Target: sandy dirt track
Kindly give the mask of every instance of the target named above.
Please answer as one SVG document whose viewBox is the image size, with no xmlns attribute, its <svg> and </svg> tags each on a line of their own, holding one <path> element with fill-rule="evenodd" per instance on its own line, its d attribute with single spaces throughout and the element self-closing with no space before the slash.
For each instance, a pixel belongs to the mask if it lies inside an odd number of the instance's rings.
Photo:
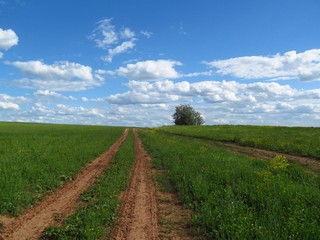
<svg viewBox="0 0 320 240">
<path fill-rule="evenodd" d="M 136 129 L 134 129 L 135 141 L 135 152 L 136 150 L 135 165 L 131 177 L 131 181 L 129 187 L 122 196 L 122 204 L 120 208 L 120 218 L 113 231 L 112 239 L 122 240 L 126 239 L 135 240 L 142 240 L 146 239 L 150 240 L 154 239 L 158 239 L 157 212 L 156 190 L 153 182 L 150 158 L 146 153 L 143 148 Z"/>
<path fill-rule="evenodd" d="M 240 153 L 266 160 L 270 160 L 271 159 L 277 155 L 281 155 L 286 157 L 289 161 L 297 163 L 303 166 L 306 166 L 312 169 L 317 171 L 320 170 L 320 159 L 318 159 L 310 157 L 306 157 L 289 154 L 268 150 L 253 147 L 241 146 L 236 144 L 230 143 L 219 142 L 219 144 L 234 152 Z"/>
<path fill-rule="evenodd" d="M 38 239 L 41 235 L 43 231 L 47 226 L 60 222 L 73 212 L 79 197 L 84 191 L 90 187 L 109 165 L 110 160 L 114 157 L 120 146 L 126 138 L 128 134 L 128 128 L 121 137 L 104 153 L 92 162 L 85 166 L 83 170 L 75 177 L 75 179 L 63 186 L 28 210 L 23 214 L 9 222 L 1 231 L 0 239 L 13 239 L 17 240 L 30 239 Z"/>
</svg>

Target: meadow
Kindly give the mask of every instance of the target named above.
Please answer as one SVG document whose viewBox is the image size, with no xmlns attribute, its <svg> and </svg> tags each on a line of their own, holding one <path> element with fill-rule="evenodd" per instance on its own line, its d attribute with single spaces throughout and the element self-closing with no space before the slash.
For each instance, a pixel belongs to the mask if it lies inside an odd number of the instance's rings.
<svg viewBox="0 0 320 240">
<path fill-rule="evenodd" d="M 16 216 L 39 200 L 43 198 L 45 194 L 52 191 L 67 181 L 71 180 L 80 169 L 87 163 L 94 159 L 109 148 L 124 132 L 124 128 L 118 127 L 81 126 L 67 125 L 34 124 L 20 123 L 0 123 L 0 215 Z"/>
<path fill-rule="evenodd" d="M 187 136 L 218 141 L 222 141 L 233 142 L 240 145 L 255 147 L 286 153 L 320 158 L 320 128 L 294 127 L 261 126 L 244 126 L 240 125 L 236 126 L 230 125 L 218 125 L 214 126 L 167 126 L 159 128 L 157 130 L 178 135 Z"/>
<path fill-rule="evenodd" d="M 309 175 L 299 166 L 287 163 L 283 158 L 279 157 L 273 161 L 269 162 L 238 155 L 216 145 L 213 141 L 193 138 L 189 138 L 167 134 L 154 130 L 142 130 L 140 135 L 145 147 L 153 158 L 154 167 L 163 171 L 178 193 L 185 206 L 193 210 L 192 226 L 205 238 L 212 239 L 313 239 L 320 234 L 320 180 L 318 176 Z M 165 129 L 180 130 L 178 134 L 188 134 L 198 128 L 177 128 L 173 127 Z"/>
</svg>

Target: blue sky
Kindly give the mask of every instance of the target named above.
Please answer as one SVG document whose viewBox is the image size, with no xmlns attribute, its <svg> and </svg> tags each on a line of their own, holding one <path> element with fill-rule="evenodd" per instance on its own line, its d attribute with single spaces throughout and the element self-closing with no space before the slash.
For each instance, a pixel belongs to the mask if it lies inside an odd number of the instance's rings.
<svg viewBox="0 0 320 240">
<path fill-rule="evenodd" d="M 0 0 L 0 121 L 14 121 L 75 124 L 143 126 L 158 126 L 172 124 L 172 116 L 176 105 L 189 104 L 202 114 L 207 124 L 245 124 L 301 126 L 320 126 L 320 8 L 320 2 L 316 0 L 232 0 L 172 1 L 139 0 L 135 1 L 113 0 L 75 0 Z"/>
</svg>

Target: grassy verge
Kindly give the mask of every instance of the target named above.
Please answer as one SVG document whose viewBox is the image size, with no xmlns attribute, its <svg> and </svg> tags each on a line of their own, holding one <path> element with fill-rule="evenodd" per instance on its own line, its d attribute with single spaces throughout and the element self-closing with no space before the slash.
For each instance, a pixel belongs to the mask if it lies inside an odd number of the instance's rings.
<svg viewBox="0 0 320 240">
<path fill-rule="evenodd" d="M 119 198 L 119 194 L 127 188 L 129 182 L 130 172 L 133 165 L 135 155 L 134 146 L 134 139 L 131 131 L 120 149 L 112 163 L 111 167 L 107 169 L 104 175 L 99 179 L 97 183 L 82 195 L 80 204 L 76 213 L 72 215 L 64 222 L 62 227 L 51 227 L 47 228 L 42 239 L 69 239 L 99 239 L 103 236 L 106 238 L 110 237 L 110 232 L 114 224 L 116 216 L 116 210 L 120 203 Z"/>
<path fill-rule="evenodd" d="M 171 181 L 178 192 L 185 205 L 193 209 L 194 213 L 192 223 L 205 238 L 212 239 L 312 239 L 316 236 L 320 236 L 320 181 L 319 177 L 308 175 L 298 166 L 285 164 L 280 161 L 271 163 L 259 160 L 254 160 L 226 151 L 222 148 L 209 144 L 204 146 L 203 141 L 196 139 L 186 139 L 150 130 L 145 130 L 140 133 L 141 138 L 148 151 L 152 156 L 155 168 L 167 170 Z"/>
<path fill-rule="evenodd" d="M 78 126 L 11 123 L 0 123 L 0 214 L 17 215 L 40 199 L 46 194 L 72 178 L 86 163 L 92 160 L 108 149 L 123 133 L 124 128 L 108 127 Z"/>
<path fill-rule="evenodd" d="M 295 154 L 320 158 L 320 128 L 292 127 L 255 126 L 241 126 L 222 125 L 218 126 L 170 126 L 158 128 L 158 130 L 174 134 L 200 138 L 221 141 L 227 141 L 234 142 L 241 145 L 263 148 L 275 151 L 278 151 L 286 153 Z"/>
</svg>

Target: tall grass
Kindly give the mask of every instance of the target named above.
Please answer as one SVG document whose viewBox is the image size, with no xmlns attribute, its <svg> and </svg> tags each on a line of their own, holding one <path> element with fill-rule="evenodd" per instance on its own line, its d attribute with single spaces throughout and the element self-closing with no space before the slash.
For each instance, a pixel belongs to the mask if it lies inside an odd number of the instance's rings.
<svg viewBox="0 0 320 240">
<path fill-rule="evenodd" d="M 257 126 L 242 126 L 220 125 L 214 126 L 169 126 L 158 128 L 158 130 L 174 134 L 200 138 L 221 141 L 227 141 L 234 142 L 241 145 L 263 148 L 271 150 L 278 151 L 285 153 L 297 154 L 305 156 L 310 156 L 320 158 L 320 128 L 294 127 Z"/>
<path fill-rule="evenodd" d="M 140 135 L 145 146 L 152 156 L 155 167 L 166 171 L 178 192 L 185 205 L 194 209 L 193 224 L 203 236 L 209 239 L 314 239 L 320 236 L 320 181 L 319 177 L 307 175 L 300 166 L 283 164 L 283 168 L 279 168 L 265 161 L 250 159 L 244 156 L 239 156 L 204 140 L 194 139 L 188 139 L 166 134 L 162 134 L 153 130 L 143 130 Z"/>
<path fill-rule="evenodd" d="M 0 123 L 0 214 L 17 215 L 43 197 L 48 192 L 53 190 L 66 181 L 70 180 L 81 168 L 83 165 L 92 160 L 105 151 L 120 137 L 125 128 L 107 127 L 79 126 L 61 125 L 28 124 L 16 123 Z"/>
<path fill-rule="evenodd" d="M 116 218 L 116 210 L 120 203 L 119 198 L 119 194 L 127 188 L 129 182 L 130 170 L 133 164 L 135 155 L 134 146 L 134 139 L 131 131 L 120 149 L 112 163 L 111 167 L 107 169 L 105 173 L 98 181 L 98 182 L 82 195 L 80 204 L 77 211 L 65 221 L 61 227 L 53 227 L 47 228 L 42 239 L 93 239 L 91 240 L 99 239 L 103 236 L 106 237 L 110 237 L 110 233 Z"/>
</svg>

